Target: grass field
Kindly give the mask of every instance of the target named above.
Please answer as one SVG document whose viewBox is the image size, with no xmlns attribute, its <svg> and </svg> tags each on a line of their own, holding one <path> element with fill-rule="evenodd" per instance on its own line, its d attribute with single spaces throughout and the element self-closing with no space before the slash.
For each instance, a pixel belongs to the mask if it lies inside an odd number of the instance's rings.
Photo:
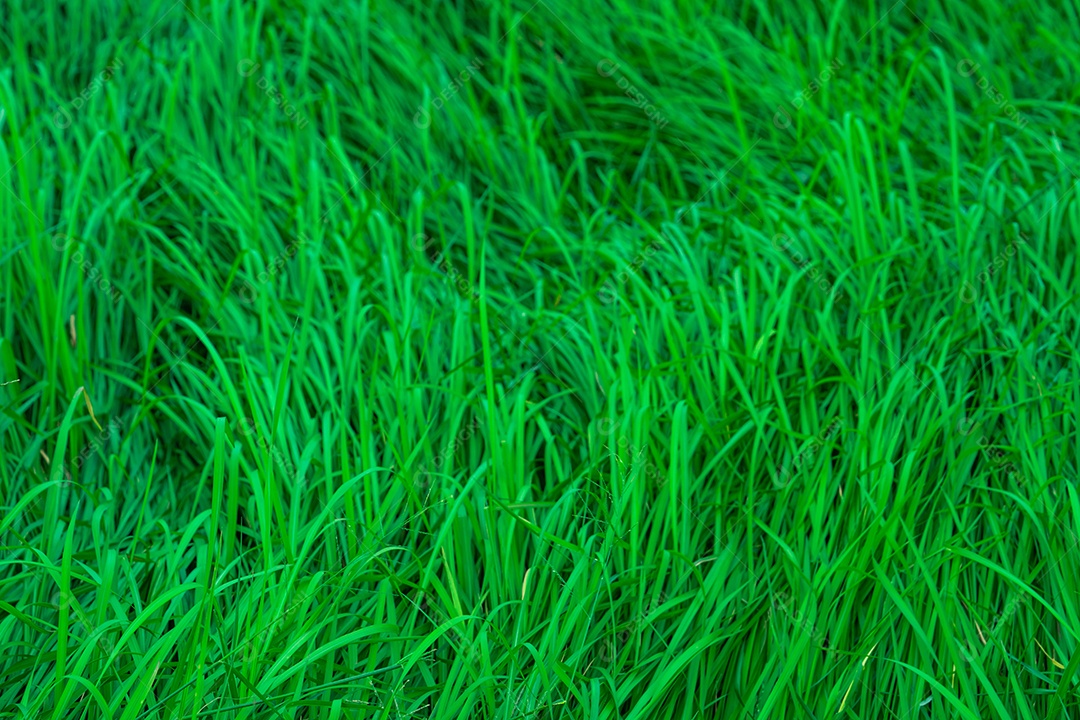
<svg viewBox="0 0 1080 720">
<path fill-rule="evenodd" d="M 1079 2 L 871 2 L 471 2 L 3 0 L 0 12 L 0 719 L 490 718 L 495 719 L 1080 718 L 1080 548 L 1078 332 Z"/>
</svg>

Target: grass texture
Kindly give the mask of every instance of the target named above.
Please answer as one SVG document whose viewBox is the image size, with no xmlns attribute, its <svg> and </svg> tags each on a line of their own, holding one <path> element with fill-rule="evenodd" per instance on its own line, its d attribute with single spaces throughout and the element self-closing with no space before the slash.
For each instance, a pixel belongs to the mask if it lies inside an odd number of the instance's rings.
<svg viewBox="0 0 1080 720">
<path fill-rule="evenodd" d="M 1080 718 L 1080 496 L 1078 492 L 1077 172 L 1080 6 L 1078 2 L 640 2 L 472 2 L 4 0 L 0 16 L 0 719 L 145 720 L 288 718 L 699 719 L 712 718 Z"/>
</svg>

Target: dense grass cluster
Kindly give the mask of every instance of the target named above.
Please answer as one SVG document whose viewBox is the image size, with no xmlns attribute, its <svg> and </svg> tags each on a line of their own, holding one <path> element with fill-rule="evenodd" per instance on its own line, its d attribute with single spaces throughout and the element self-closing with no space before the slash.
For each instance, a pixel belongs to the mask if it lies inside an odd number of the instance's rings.
<svg viewBox="0 0 1080 720">
<path fill-rule="evenodd" d="M 1080 4 L 1052 3 L 592 2 L 471 2 L 4 0 L 0 16 L 0 719 L 519 718 L 1066 718 L 1080 716 L 1080 503 L 1078 473 L 1077 172 Z"/>
</svg>

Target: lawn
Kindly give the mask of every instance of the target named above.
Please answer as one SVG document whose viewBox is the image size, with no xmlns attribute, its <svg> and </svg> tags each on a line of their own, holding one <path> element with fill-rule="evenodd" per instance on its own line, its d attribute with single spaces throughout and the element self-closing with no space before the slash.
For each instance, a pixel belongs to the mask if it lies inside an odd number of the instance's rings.
<svg viewBox="0 0 1080 720">
<path fill-rule="evenodd" d="M 0 720 L 392 719 L 611 720 L 748 718 L 1051 719 L 1080 718 L 1080 551 L 1078 321 L 1080 2 L 870 2 L 473 2 L 3 0 L 0 4 L 0 711 Z"/>
</svg>

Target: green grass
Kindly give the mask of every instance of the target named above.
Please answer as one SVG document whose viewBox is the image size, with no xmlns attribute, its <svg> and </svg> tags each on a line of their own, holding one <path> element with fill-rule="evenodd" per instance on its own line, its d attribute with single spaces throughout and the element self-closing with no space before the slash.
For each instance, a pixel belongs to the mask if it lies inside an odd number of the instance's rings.
<svg viewBox="0 0 1080 720">
<path fill-rule="evenodd" d="M 0 2 L 0 595 L 0 719 L 537 718 L 1067 718 L 1080 716 L 1080 539 L 1077 267 L 1080 3 L 630 3 L 426 2 Z"/>
</svg>

